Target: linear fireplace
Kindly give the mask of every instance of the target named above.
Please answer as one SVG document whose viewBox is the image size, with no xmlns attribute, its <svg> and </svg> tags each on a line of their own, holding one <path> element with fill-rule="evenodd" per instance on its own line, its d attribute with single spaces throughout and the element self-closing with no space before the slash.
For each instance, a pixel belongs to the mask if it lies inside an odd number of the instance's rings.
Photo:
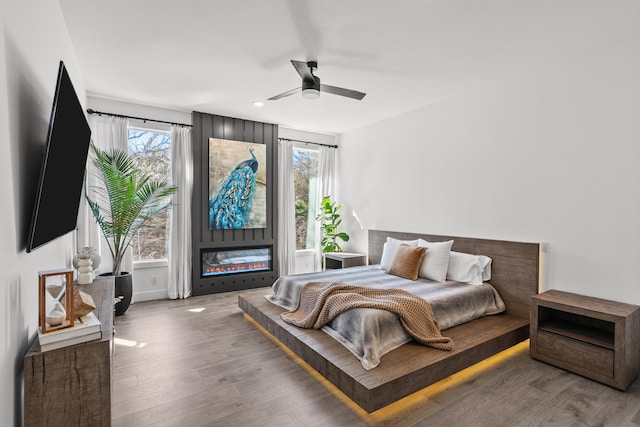
<svg viewBox="0 0 640 427">
<path fill-rule="evenodd" d="M 265 247 L 235 248 L 209 248 L 201 250 L 201 277 L 205 278 L 208 277 L 244 273 L 249 273 L 272 270 L 272 246 Z"/>
</svg>

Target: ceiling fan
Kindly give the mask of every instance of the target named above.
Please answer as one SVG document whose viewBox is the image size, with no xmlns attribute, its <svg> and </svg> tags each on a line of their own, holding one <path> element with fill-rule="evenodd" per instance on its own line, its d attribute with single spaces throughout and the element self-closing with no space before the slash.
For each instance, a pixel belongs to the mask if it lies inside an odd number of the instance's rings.
<svg viewBox="0 0 640 427">
<path fill-rule="evenodd" d="M 315 99 L 319 97 L 321 92 L 324 92 L 355 99 L 362 100 L 366 94 L 358 91 L 322 84 L 320 82 L 320 78 L 314 75 L 314 71 L 318 69 L 317 61 L 307 61 L 307 62 L 291 60 L 292 64 L 302 79 L 302 86 L 274 96 L 267 100 L 277 100 L 297 93 L 302 89 L 302 97 L 309 99 Z"/>
</svg>

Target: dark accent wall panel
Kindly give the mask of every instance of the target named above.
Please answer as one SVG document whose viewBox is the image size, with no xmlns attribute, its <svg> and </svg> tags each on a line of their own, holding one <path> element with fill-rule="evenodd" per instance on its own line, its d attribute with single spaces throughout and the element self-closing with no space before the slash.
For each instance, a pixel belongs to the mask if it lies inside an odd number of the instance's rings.
<svg viewBox="0 0 640 427">
<path fill-rule="evenodd" d="M 194 180 L 192 209 L 193 271 L 192 292 L 193 296 L 270 286 L 278 277 L 277 242 L 277 193 L 278 189 L 277 176 L 277 151 L 278 129 L 277 125 L 197 112 L 192 112 L 192 134 L 194 165 Z M 267 226 L 263 229 L 221 230 L 210 230 L 208 224 L 208 175 L 209 171 L 208 156 L 209 137 L 265 144 L 267 159 L 267 190 L 266 194 Z M 201 250 L 211 248 L 243 248 L 257 246 L 272 246 L 272 271 L 233 274 L 219 277 L 201 278 Z"/>
</svg>

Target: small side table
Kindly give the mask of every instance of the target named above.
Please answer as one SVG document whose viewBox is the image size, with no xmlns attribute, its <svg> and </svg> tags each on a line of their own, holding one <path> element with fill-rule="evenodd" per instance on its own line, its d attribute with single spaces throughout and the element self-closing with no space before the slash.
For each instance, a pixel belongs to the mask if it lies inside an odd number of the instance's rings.
<svg viewBox="0 0 640 427">
<path fill-rule="evenodd" d="M 596 298 L 555 290 L 550 290 L 532 297 L 530 332 L 530 353 L 531 357 L 608 385 L 624 391 L 633 383 L 640 373 L 640 306 Z"/>
<path fill-rule="evenodd" d="M 361 266 L 366 265 L 366 256 L 363 254 L 352 253 L 338 252 L 330 252 L 324 254 L 325 260 L 325 269 L 339 269 L 357 266 Z"/>
</svg>

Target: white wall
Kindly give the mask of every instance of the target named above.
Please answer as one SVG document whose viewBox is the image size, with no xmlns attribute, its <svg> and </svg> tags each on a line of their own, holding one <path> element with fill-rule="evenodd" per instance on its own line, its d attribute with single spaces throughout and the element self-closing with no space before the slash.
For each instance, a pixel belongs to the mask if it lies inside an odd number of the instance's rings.
<svg viewBox="0 0 640 427">
<path fill-rule="evenodd" d="M 544 256 L 543 290 L 552 288 L 631 303 L 640 304 L 640 288 L 635 270 L 640 258 L 640 62 L 640 26 L 628 24 L 640 16 L 640 3 L 630 4 L 627 9 L 610 10 L 611 16 L 600 16 L 596 22 L 573 22 L 604 34 L 617 42 L 598 46 L 578 46 L 557 62 L 544 64 L 526 75 L 519 75 L 459 97 L 347 133 L 340 138 L 339 174 L 340 196 L 346 214 L 353 211 L 359 216 L 363 229 L 352 216 L 347 229 L 353 239 L 347 250 L 366 251 L 367 241 L 366 230 L 371 228 L 521 241 L 550 242 L 550 252 Z"/>
<path fill-rule="evenodd" d="M 0 211 L 0 319 L 0 412 L 3 426 L 20 425 L 23 357 L 37 330 L 38 320 L 38 271 L 56 268 L 71 268 L 71 259 L 74 252 L 74 233 L 70 233 L 26 254 L 26 239 L 40 167 L 40 160 L 44 148 L 55 87 L 59 61 L 64 60 L 81 102 L 85 96 L 84 85 L 58 2 L 45 0 L 13 1 L 1 0 L 0 57 L 0 182 L 0 199 L 3 205 Z"/>
</svg>

